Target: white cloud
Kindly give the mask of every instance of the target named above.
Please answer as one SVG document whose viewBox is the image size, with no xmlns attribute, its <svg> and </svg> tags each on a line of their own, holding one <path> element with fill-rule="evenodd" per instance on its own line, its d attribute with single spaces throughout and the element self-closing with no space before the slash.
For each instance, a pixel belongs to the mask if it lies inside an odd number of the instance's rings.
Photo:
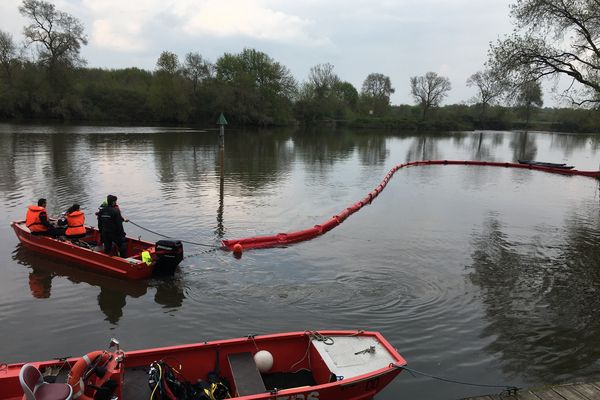
<svg viewBox="0 0 600 400">
<path fill-rule="evenodd" d="M 205 34 L 220 36 L 245 36 L 259 39 L 285 42 L 290 41 L 307 43 L 311 44 L 321 40 L 311 37 L 308 30 L 313 23 L 309 20 L 271 8 L 262 1 L 232 0 L 206 0 L 201 2 L 184 0 L 174 4 L 173 12 L 184 21 L 183 28 L 185 32 L 192 35 Z"/>
<path fill-rule="evenodd" d="M 315 45 L 328 43 L 327 39 L 311 37 L 310 32 L 311 20 L 280 11 L 259 0 L 180 0 L 168 2 L 157 0 L 130 0 L 126 2 L 119 0 L 83 0 L 83 7 L 87 9 L 92 19 L 91 42 L 97 46 L 122 52 L 132 51 L 137 52 L 149 48 L 150 37 L 159 29 L 163 30 L 160 34 L 177 35 L 228 37 L 246 37 L 255 39 L 304 45 Z"/>
<path fill-rule="evenodd" d="M 98 47 L 107 48 L 122 52 L 137 51 L 143 51 L 147 46 L 147 41 L 140 35 L 141 31 L 140 26 L 136 24 L 129 24 L 125 26 L 117 24 L 113 21 L 104 19 L 100 19 L 93 22 L 92 43 Z"/>
<path fill-rule="evenodd" d="M 131 0 L 126 2 L 119 0 L 105 0 L 101 1 L 85 0 L 81 3 L 87 9 L 92 20 L 91 43 L 96 46 L 121 52 L 137 52 L 149 48 L 148 34 L 152 30 L 151 21 L 163 11 L 162 1 L 150 0 Z"/>
</svg>

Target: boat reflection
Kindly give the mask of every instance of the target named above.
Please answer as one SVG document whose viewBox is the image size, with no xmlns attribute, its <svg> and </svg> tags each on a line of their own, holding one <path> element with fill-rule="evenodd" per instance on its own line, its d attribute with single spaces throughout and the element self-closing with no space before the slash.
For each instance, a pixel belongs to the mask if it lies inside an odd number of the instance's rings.
<svg viewBox="0 0 600 400">
<path fill-rule="evenodd" d="M 56 278 L 65 278 L 75 284 L 86 283 L 99 289 L 97 299 L 99 308 L 106 316 L 105 320 L 116 326 L 123 315 L 123 310 L 127 303 L 127 297 L 138 298 L 147 294 L 149 288 L 155 290 L 154 302 L 172 310 L 182 307 L 185 296 L 183 283 L 179 275 L 145 281 L 123 280 L 87 271 L 67 262 L 43 258 L 39 254 L 29 250 L 18 243 L 11 257 L 19 264 L 30 268 L 29 279 L 29 286 L 32 297 L 39 299 L 49 299 L 52 294 L 52 281 Z"/>
</svg>

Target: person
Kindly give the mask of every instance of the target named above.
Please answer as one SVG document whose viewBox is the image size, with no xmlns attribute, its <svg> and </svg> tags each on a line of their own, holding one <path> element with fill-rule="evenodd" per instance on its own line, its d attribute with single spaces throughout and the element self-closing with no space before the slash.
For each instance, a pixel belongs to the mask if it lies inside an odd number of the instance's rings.
<svg viewBox="0 0 600 400">
<path fill-rule="evenodd" d="M 85 217 L 84 213 L 80 209 L 80 204 L 73 204 L 67 211 L 66 216 L 67 226 L 65 232 L 66 237 L 72 239 L 81 238 L 86 235 L 85 221 Z"/>
<path fill-rule="evenodd" d="M 40 198 L 37 203 L 37 206 L 33 205 L 30 205 L 27 210 L 26 219 L 26 225 L 29 230 L 35 235 L 41 235 L 54 236 L 55 232 L 54 226 L 49 222 L 46 210 L 45 208 L 47 203 L 45 198 Z"/>
<path fill-rule="evenodd" d="M 113 243 L 116 244 L 119 251 L 119 255 L 125 259 L 127 256 L 127 241 L 123 226 L 123 222 L 126 221 L 122 216 L 119 208 L 117 205 L 117 197 L 113 195 L 108 195 L 106 203 L 107 203 L 106 207 L 101 207 L 98 212 L 99 227 L 101 230 L 101 237 L 104 247 L 104 252 L 111 255 Z"/>
<path fill-rule="evenodd" d="M 98 209 L 95 214 L 97 217 L 98 226 L 98 230 L 100 234 L 100 239 L 101 241 L 102 233 L 102 220 L 100 216 L 101 211 L 105 208 L 109 206 L 107 200 L 104 200 L 100 206 L 99 205 Z M 118 204 L 115 204 L 115 208 L 119 209 L 119 208 Z"/>
</svg>

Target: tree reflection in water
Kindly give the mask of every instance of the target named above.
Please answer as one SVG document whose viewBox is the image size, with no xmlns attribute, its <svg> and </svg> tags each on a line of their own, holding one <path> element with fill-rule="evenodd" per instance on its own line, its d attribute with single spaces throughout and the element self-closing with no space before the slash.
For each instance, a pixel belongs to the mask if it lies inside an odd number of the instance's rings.
<svg viewBox="0 0 600 400">
<path fill-rule="evenodd" d="M 499 354 L 505 364 L 504 370 L 506 374 L 517 374 L 534 382 L 561 382 L 575 375 L 582 378 L 600 375 L 598 361 L 600 354 L 600 228 L 598 216 L 582 218 L 573 215 L 568 218 L 562 231 L 543 233 L 524 242 L 509 239 L 496 215 L 488 217 L 482 232 L 474 237 L 470 280 L 481 288 L 482 303 L 489 323 L 481 335 L 494 339 L 485 349 L 492 354 Z"/>
</svg>

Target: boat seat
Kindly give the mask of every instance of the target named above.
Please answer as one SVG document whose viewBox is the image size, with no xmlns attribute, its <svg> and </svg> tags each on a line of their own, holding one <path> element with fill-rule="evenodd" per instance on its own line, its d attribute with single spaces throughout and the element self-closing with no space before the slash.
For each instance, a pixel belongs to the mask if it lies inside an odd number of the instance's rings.
<svg viewBox="0 0 600 400">
<path fill-rule="evenodd" d="M 267 392 L 262 378 L 251 353 L 249 352 L 241 352 L 241 353 L 228 354 L 228 358 L 237 394 L 236 396 L 244 396 Z"/>
<path fill-rule="evenodd" d="M 69 384 L 63 383 L 48 383 L 44 382 L 43 376 L 35 366 L 31 364 L 24 364 L 20 371 L 19 378 L 26 400 L 70 400 L 72 396 L 72 388 Z"/>
</svg>

